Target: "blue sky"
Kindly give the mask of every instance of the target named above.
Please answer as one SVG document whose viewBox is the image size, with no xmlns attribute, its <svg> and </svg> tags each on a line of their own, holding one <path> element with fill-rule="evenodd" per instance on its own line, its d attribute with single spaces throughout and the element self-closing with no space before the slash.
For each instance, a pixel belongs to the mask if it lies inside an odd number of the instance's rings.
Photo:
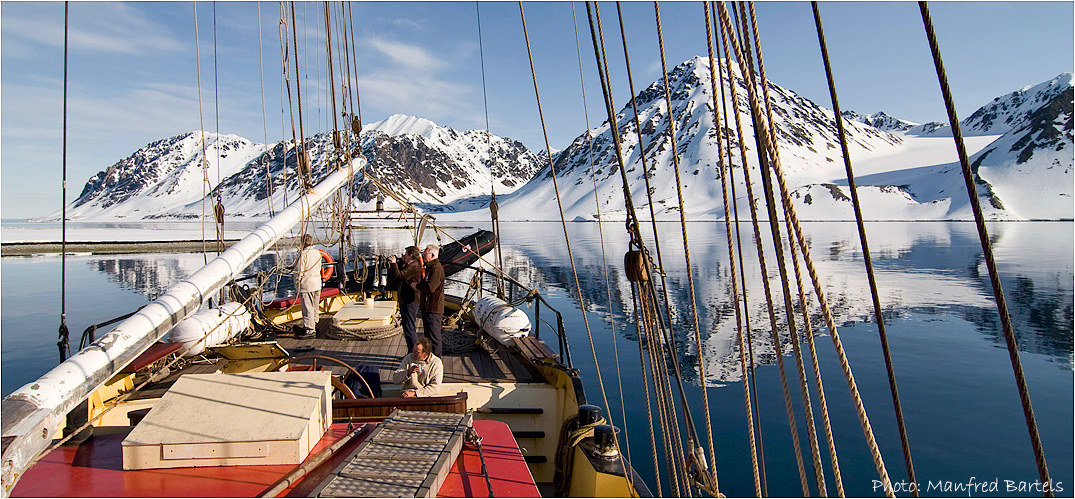
<svg viewBox="0 0 1075 499">
<path fill-rule="evenodd" d="M 195 4 L 188 2 L 71 2 L 68 110 L 68 203 L 76 199 L 87 179 L 152 141 L 201 128 L 239 135 L 256 142 L 281 140 L 287 116 L 282 113 L 278 3 L 228 2 L 196 4 L 198 51 L 195 44 Z M 419 116 L 456 129 L 485 129 L 487 98 L 490 131 L 519 140 L 534 151 L 545 148 L 517 2 L 364 2 L 352 4 L 362 116 L 369 123 L 397 113 Z M 1 2 L 0 7 L 0 217 L 9 218 L 43 216 L 61 207 L 64 6 L 62 2 Z M 930 8 L 961 119 L 998 96 L 1075 69 L 1075 2 L 934 2 Z M 880 111 L 918 123 L 947 120 L 916 2 L 821 2 L 821 10 L 842 108 L 867 113 Z M 562 148 L 583 131 L 603 121 L 604 110 L 583 3 L 543 2 L 523 4 L 551 147 Z M 809 2 L 758 2 L 756 6 L 767 73 L 773 81 L 831 109 Z M 306 132 L 331 129 L 324 58 L 324 3 L 296 3 Z M 648 1 L 621 4 L 636 91 L 661 77 L 653 4 Z M 696 2 L 665 2 L 660 8 L 669 67 L 706 51 L 702 5 Z M 629 101 L 615 3 L 600 3 L 617 109 Z M 577 21 L 583 61 L 581 71 L 573 21 Z M 484 56 L 486 89 L 483 93 L 480 54 Z M 200 56 L 201 119 L 199 113 L 198 52 Z M 476 9 L 482 18 L 480 46 Z"/>
</svg>

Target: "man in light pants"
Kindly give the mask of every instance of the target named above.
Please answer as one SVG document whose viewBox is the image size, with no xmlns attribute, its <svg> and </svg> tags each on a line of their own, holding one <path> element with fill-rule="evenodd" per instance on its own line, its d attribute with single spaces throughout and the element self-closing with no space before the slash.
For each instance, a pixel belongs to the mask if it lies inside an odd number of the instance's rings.
<svg viewBox="0 0 1075 499">
<path fill-rule="evenodd" d="M 303 247 L 294 268 L 296 273 L 295 278 L 297 294 L 300 296 L 304 331 L 298 338 L 307 339 L 316 337 L 316 329 L 319 317 L 319 302 L 322 285 L 321 270 L 322 257 L 319 251 L 314 247 L 312 235 L 307 234 L 303 236 Z"/>
</svg>

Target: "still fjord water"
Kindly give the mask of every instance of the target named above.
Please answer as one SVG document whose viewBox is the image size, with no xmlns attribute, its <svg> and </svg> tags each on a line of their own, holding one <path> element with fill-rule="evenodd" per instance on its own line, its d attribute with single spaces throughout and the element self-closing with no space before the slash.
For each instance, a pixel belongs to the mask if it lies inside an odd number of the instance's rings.
<svg viewBox="0 0 1075 499">
<path fill-rule="evenodd" d="M 867 230 L 921 494 L 931 496 L 1034 495 L 1037 473 L 981 250 L 973 223 L 868 223 Z M 627 239 L 621 224 L 572 223 L 568 227 L 590 331 L 587 335 L 560 223 L 502 224 L 507 271 L 540 290 L 565 316 L 574 367 L 581 369 L 589 402 L 608 407 L 636 470 L 658 492 L 630 289 L 621 269 Z M 1057 496 L 1073 495 L 1073 261 L 1075 226 L 1071 222 L 997 223 L 989 227 Z M 754 495 L 747 432 L 724 223 L 691 223 L 688 232 L 702 349 L 695 342 L 680 225 L 662 223 L 658 229 L 677 328 L 677 353 L 702 447 L 708 447 L 701 398 L 699 358 L 705 371 L 720 490 L 729 496 Z M 808 223 L 804 228 L 889 473 L 897 483 L 906 477 L 888 384 L 854 223 Z M 48 256 L 0 258 L 0 360 L 4 396 L 44 373 L 58 361 L 56 343 L 60 306 L 60 257 Z M 83 327 L 135 310 L 203 265 L 202 254 L 68 255 L 66 305 L 74 349 Z M 769 496 L 802 496 L 765 308 L 756 250 L 750 245 L 743 248 L 756 369 Z M 880 496 L 876 473 L 827 331 L 817 315 L 812 319 L 846 494 Z M 387 229 L 358 232 L 364 254 L 398 253 L 408 242 L 407 230 Z M 812 494 L 816 495 L 794 362 L 785 343 L 785 362 Z M 665 475 L 664 450 L 657 444 L 662 496 L 674 494 Z M 540 336 L 555 347 L 552 329 L 542 323 Z M 773 249 L 766 247 L 766 261 L 775 277 Z M 831 470 L 825 479 L 829 494 L 836 494 Z M 258 264 L 271 267 L 276 255 L 267 255 Z M 812 395 L 813 410 L 820 423 L 817 393 Z M 451 230 L 456 238 L 472 230 Z"/>
</svg>

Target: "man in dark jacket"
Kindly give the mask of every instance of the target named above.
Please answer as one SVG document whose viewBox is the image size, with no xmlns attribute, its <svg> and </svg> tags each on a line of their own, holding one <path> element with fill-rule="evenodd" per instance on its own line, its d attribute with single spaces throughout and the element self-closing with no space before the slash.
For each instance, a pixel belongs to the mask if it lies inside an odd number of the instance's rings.
<svg viewBox="0 0 1075 499">
<path fill-rule="evenodd" d="M 400 308 L 402 328 L 408 351 L 412 351 L 417 340 L 416 320 L 419 308 L 418 297 L 418 285 L 421 279 L 422 269 L 421 254 L 416 246 L 407 247 L 403 256 L 403 266 L 398 265 L 395 255 L 389 256 L 389 263 L 388 272 L 391 277 L 399 281 L 399 288 L 397 294 L 397 300 Z"/>
<path fill-rule="evenodd" d="M 425 335 L 432 341 L 434 353 L 438 358 L 442 356 L 442 345 L 441 332 L 444 308 L 444 289 L 445 277 L 444 270 L 438 259 L 439 249 L 436 245 L 427 245 L 423 255 L 425 263 L 425 276 L 420 282 L 418 288 L 420 292 L 420 307 Z"/>
</svg>

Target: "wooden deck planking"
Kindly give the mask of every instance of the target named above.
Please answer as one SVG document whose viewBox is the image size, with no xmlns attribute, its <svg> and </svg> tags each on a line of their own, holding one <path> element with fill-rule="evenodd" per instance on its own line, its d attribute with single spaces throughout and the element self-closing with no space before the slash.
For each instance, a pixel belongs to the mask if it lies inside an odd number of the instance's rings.
<svg viewBox="0 0 1075 499">
<path fill-rule="evenodd" d="M 390 382 L 392 372 L 398 368 L 398 363 L 407 352 L 402 334 L 388 338 L 368 341 L 321 338 L 310 340 L 301 340 L 290 337 L 280 337 L 276 340 L 292 354 L 299 355 L 295 348 L 301 345 L 310 345 L 316 349 L 311 352 L 305 352 L 301 355 L 319 355 L 333 357 L 357 367 L 363 364 L 377 369 L 383 382 Z M 442 356 L 445 373 L 444 382 L 487 382 L 491 381 L 512 382 L 544 382 L 543 377 L 527 368 L 521 360 L 512 358 L 516 355 L 502 348 L 491 354 L 479 348 L 473 351 L 459 354 L 447 353 Z M 319 362 L 319 365 L 326 365 L 334 374 L 344 375 L 347 369 L 330 363 Z"/>
</svg>

